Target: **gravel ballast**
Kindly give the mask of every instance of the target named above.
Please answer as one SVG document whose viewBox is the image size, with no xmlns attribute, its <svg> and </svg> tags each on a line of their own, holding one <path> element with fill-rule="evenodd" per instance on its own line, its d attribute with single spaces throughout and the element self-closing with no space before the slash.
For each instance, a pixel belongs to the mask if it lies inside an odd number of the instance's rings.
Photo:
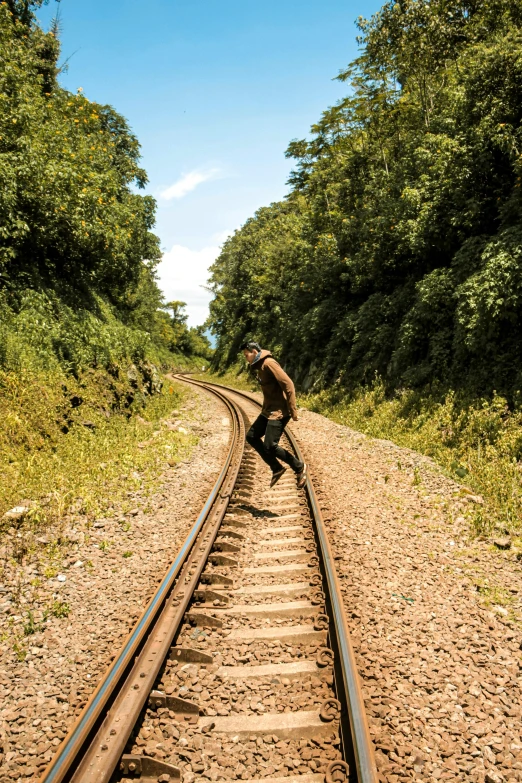
<svg viewBox="0 0 522 783">
<path fill-rule="evenodd" d="M 521 606 L 519 597 L 521 568 L 514 553 L 471 538 L 465 517 L 470 495 L 441 472 L 429 459 L 385 441 L 372 439 L 309 411 L 300 411 L 300 421 L 292 425 L 307 460 L 333 546 L 382 781 L 468 781 L 486 783 L 522 781 L 520 676 Z M 160 490 L 153 498 L 137 498 L 130 529 L 124 531 L 118 518 L 102 520 L 85 534 L 79 523 L 71 538 L 71 556 L 58 578 L 49 580 L 48 590 L 71 609 L 68 617 L 49 617 L 43 630 L 31 634 L 29 654 L 21 661 L 10 646 L 1 642 L 2 665 L 0 672 L 0 782 L 36 780 L 66 733 L 182 543 L 221 468 L 230 434 L 230 423 L 221 402 L 195 388 L 191 402 L 181 424 L 201 438 L 188 463 L 165 469 Z M 133 750 L 178 760 L 186 783 L 201 775 L 211 780 L 294 775 L 323 770 L 323 759 L 339 757 L 335 738 L 283 742 L 277 735 L 244 741 L 187 728 L 161 710 L 146 715 Z M 238 651 L 226 642 L 227 630 L 244 624 L 231 617 L 223 630 L 206 634 L 190 630 L 190 643 L 203 649 L 220 649 L 219 665 L 292 661 L 311 652 L 297 645 L 246 642 Z M 252 698 L 250 686 L 216 681 L 213 666 L 199 678 L 189 668 L 185 676 L 170 667 L 164 685 L 170 692 L 187 688 L 187 694 L 208 694 L 216 714 L 228 715 L 232 701 L 239 714 L 264 707 Z M 272 708 L 310 707 L 318 701 L 326 682 L 288 681 L 264 694 Z M 19 589 L 14 583 L 1 586 L 2 624 L 14 616 L 11 596 Z M 285 579 L 276 574 L 263 577 L 263 584 L 279 584 Z M 246 576 L 244 585 L 257 581 Z"/>
<path fill-rule="evenodd" d="M 188 461 L 171 467 L 166 463 L 159 489 L 152 498 L 136 493 L 135 508 L 123 519 L 119 515 L 96 522 L 87 529 L 83 519 L 71 519 L 66 533 L 70 543 L 70 557 L 63 561 L 59 575 L 45 581 L 40 590 L 56 600 L 57 606 L 68 605 L 68 617 L 48 617 L 43 628 L 28 636 L 28 654 L 20 661 L 6 635 L 0 637 L 0 781 L 26 781 L 38 778 L 145 606 L 189 531 L 221 470 L 230 436 L 230 420 L 222 403 L 206 392 L 196 389 L 177 417 L 185 431 L 197 434 L 199 440 Z M 27 565 L 20 584 L 20 570 L 5 568 L 0 599 L 0 634 L 20 618 L 17 614 L 29 606 L 33 590 L 31 582 L 39 574 L 33 565 Z"/>
<path fill-rule="evenodd" d="M 467 494 L 428 459 L 386 441 L 374 440 L 311 412 L 301 410 L 299 423 L 292 425 L 308 460 L 334 548 L 380 771 L 389 783 L 402 780 L 433 781 L 443 780 L 493 782 L 522 780 L 522 746 L 520 730 L 520 641 L 520 566 L 514 554 L 498 551 L 489 543 L 470 538 L 466 520 Z"/>
</svg>

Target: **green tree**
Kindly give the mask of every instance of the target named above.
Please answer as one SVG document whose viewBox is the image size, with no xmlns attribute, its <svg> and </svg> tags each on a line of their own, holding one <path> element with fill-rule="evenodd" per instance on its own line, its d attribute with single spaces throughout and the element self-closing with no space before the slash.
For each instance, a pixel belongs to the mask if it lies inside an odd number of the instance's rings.
<svg viewBox="0 0 522 783">
<path fill-rule="evenodd" d="M 47 34 L 38 26 L 34 14 L 42 1 L 12 0 L 0 3 L 0 293 L 1 331 L 0 366 L 14 368 L 28 365 L 51 367 L 56 360 L 75 374 L 87 365 L 109 366 L 126 358 L 136 362 L 150 355 L 166 360 L 188 340 L 184 323 L 177 338 L 163 309 L 164 299 L 157 282 L 156 267 L 161 257 L 158 238 L 153 233 L 156 205 L 153 197 L 139 193 L 148 181 L 140 162 L 140 144 L 125 119 L 111 107 L 88 100 L 80 89 L 75 95 L 63 89 L 57 80 L 60 49 L 57 19 Z"/>
<path fill-rule="evenodd" d="M 521 250 L 522 34 L 522 2 L 503 0 L 403 0 L 386 3 L 370 20 L 359 19 L 361 54 L 338 77 L 351 85 L 351 95 L 323 113 L 308 139 L 291 141 L 287 154 L 297 162 L 285 201 L 260 210 L 225 245 L 212 270 L 211 285 L 214 292 L 210 324 L 217 337 L 216 363 L 223 366 L 235 360 L 241 337 L 247 332 L 274 348 L 305 387 L 313 380 L 318 387 L 337 381 L 351 385 L 372 381 L 377 371 L 390 387 L 440 382 L 481 392 L 501 391 L 512 396 L 521 385 Z"/>
</svg>

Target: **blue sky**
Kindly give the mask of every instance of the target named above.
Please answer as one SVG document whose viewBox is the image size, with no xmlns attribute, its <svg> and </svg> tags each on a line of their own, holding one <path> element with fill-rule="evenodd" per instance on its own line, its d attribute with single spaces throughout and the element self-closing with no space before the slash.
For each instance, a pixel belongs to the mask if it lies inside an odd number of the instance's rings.
<svg viewBox="0 0 522 783">
<path fill-rule="evenodd" d="M 81 86 L 89 99 L 112 105 L 127 118 L 142 144 L 143 164 L 151 180 L 146 190 L 158 199 L 157 230 L 165 256 L 159 268 L 160 282 L 167 297 L 187 301 L 190 325 L 204 322 L 210 297 L 201 287 L 207 279 L 207 270 L 226 235 L 241 225 L 258 208 L 283 197 L 287 191 L 286 180 L 292 164 L 283 155 L 289 140 L 304 137 L 323 110 L 345 94 L 347 87 L 332 78 L 357 55 L 355 18 L 373 14 L 382 4 L 368 0 L 262 0 L 184 0 L 63 0 L 59 5 L 62 29 L 62 61 L 68 59 L 68 71 L 61 76 L 62 85 L 74 91 Z M 45 28 L 59 6 L 52 0 L 38 15 Z"/>
</svg>

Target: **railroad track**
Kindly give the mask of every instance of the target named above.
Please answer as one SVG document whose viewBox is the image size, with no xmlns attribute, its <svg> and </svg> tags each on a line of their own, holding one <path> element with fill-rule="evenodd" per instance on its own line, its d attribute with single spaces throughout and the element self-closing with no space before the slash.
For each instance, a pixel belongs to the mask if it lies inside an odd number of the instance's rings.
<svg viewBox="0 0 522 783">
<path fill-rule="evenodd" d="M 225 465 L 203 509 L 178 554 L 129 637 L 113 661 L 41 779 L 41 783 L 108 783 L 112 781 L 152 781 L 237 780 L 296 783 L 378 783 L 377 773 L 342 600 L 327 533 L 310 478 L 302 491 L 289 470 L 272 491 L 268 489 L 269 471 L 253 450 L 244 446 L 246 428 L 259 411 L 259 403 L 248 394 L 181 376 L 181 381 L 202 386 L 222 400 L 231 418 L 231 440 Z M 287 447 L 300 451 L 291 433 L 286 433 Z"/>
</svg>

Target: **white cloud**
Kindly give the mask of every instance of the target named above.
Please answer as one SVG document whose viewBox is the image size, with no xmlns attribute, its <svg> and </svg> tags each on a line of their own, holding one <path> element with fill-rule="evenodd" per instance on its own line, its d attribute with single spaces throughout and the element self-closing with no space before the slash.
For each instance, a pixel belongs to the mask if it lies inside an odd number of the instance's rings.
<svg viewBox="0 0 522 783">
<path fill-rule="evenodd" d="M 216 244 L 222 245 L 228 238 L 234 234 L 235 230 L 233 229 L 231 230 L 226 230 L 213 234 L 211 238 L 213 242 L 218 243 Z"/>
<path fill-rule="evenodd" d="M 205 169 L 207 170 L 196 169 L 184 175 L 173 184 L 160 193 L 160 197 L 166 200 L 176 199 L 181 198 L 196 188 L 200 184 L 216 177 L 220 172 L 219 168 Z"/>
<path fill-rule="evenodd" d="M 181 300 L 187 303 L 188 322 L 189 326 L 201 325 L 206 319 L 208 315 L 208 305 L 213 296 L 202 287 L 206 285 L 209 275 L 207 270 L 220 253 L 220 246 L 209 246 L 198 251 L 179 245 L 174 245 L 170 251 L 165 254 L 157 269 L 159 278 L 158 283 L 165 295 L 167 301 L 176 300 Z"/>
</svg>

